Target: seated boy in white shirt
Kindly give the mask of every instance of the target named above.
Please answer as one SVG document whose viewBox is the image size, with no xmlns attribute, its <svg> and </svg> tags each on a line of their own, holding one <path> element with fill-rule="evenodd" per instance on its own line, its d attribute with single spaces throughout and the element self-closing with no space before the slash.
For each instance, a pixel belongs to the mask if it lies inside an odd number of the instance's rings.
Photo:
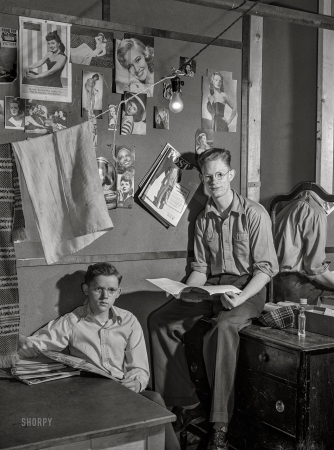
<svg viewBox="0 0 334 450">
<path fill-rule="evenodd" d="M 165 406 L 163 401 L 159 394 L 149 391 L 145 391 L 149 378 L 149 367 L 147 353 L 142 329 L 136 317 L 130 312 L 114 306 L 114 302 L 121 294 L 120 284 L 122 277 L 113 265 L 106 263 L 98 263 L 88 267 L 82 288 L 87 298 L 87 302 L 71 312 L 52 321 L 29 337 L 21 335 L 18 354 L 25 357 L 33 357 L 38 355 L 38 351 L 49 350 L 60 351 L 67 347 L 71 355 L 81 358 L 103 370 L 118 379 L 121 384 L 135 392 L 140 393 L 156 403 Z M 177 439 L 170 423 L 166 427 L 166 450 L 176 450 L 180 448 Z"/>
</svg>

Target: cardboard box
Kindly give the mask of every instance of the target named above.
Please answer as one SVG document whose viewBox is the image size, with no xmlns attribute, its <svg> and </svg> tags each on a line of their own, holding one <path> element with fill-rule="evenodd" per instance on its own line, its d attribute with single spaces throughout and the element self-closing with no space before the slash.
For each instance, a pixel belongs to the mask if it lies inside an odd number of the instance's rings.
<svg viewBox="0 0 334 450">
<path fill-rule="evenodd" d="M 324 335 L 334 337 L 334 316 L 324 315 L 326 308 L 322 307 L 314 306 L 308 306 L 305 308 L 306 322 L 306 331 L 307 331 Z M 294 327 L 298 329 L 298 321 L 299 309 L 294 309 L 295 320 Z"/>
</svg>

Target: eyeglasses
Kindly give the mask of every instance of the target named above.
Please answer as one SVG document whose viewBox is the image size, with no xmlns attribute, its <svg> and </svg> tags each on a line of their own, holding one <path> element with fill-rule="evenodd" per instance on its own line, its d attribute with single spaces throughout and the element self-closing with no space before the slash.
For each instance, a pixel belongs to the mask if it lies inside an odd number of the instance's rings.
<svg viewBox="0 0 334 450">
<path fill-rule="evenodd" d="M 224 174 L 220 172 L 218 172 L 213 175 L 209 175 L 203 176 L 204 181 L 207 182 L 213 181 L 213 179 L 215 179 L 219 180 L 219 181 L 224 179 L 224 177 L 232 170 L 230 170 Z"/>
<path fill-rule="evenodd" d="M 103 292 L 106 291 L 108 296 L 110 297 L 114 295 L 118 292 L 118 289 L 108 288 L 98 287 L 94 289 L 93 288 L 93 292 L 97 294 L 98 295 L 102 295 Z"/>
</svg>

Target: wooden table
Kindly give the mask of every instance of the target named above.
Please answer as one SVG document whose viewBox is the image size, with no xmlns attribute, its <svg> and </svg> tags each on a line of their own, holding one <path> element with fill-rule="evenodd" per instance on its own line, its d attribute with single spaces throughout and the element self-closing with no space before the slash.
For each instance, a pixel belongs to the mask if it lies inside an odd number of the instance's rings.
<svg viewBox="0 0 334 450">
<path fill-rule="evenodd" d="M 167 410 L 111 380 L 103 378 L 75 376 L 70 378 L 29 386 L 13 379 L 0 379 L 0 449 L 19 449 L 30 450 L 50 448 L 54 450 L 100 450 L 104 449 L 131 450 L 159 450 L 164 448 L 165 424 L 174 420 L 175 416 Z"/>
</svg>

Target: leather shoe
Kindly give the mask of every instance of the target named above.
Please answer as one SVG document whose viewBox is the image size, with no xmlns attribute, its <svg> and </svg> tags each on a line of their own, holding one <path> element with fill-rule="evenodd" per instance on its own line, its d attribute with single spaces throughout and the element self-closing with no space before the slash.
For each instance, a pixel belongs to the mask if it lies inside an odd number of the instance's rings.
<svg viewBox="0 0 334 450">
<path fill-rule="evenodd" d="M 209 443 L 207 447 L 207 450 L 228 450 L 227 427 L 223 427 L 219 430 L 213 429 L 210 435 Z"/>
<path fill-rule="evenodd" d="M 172 412 L 176 415 L 177 419 L 173 424 L 174 431 L 177 433 L 183 431 L 189 423 L 195 424 L 199 423 L 205 420 L 205 411 L 202 405 L 201 404 L 191 409 L 187 409 L 183 407 L 173 407 Z"/>
</svg>

